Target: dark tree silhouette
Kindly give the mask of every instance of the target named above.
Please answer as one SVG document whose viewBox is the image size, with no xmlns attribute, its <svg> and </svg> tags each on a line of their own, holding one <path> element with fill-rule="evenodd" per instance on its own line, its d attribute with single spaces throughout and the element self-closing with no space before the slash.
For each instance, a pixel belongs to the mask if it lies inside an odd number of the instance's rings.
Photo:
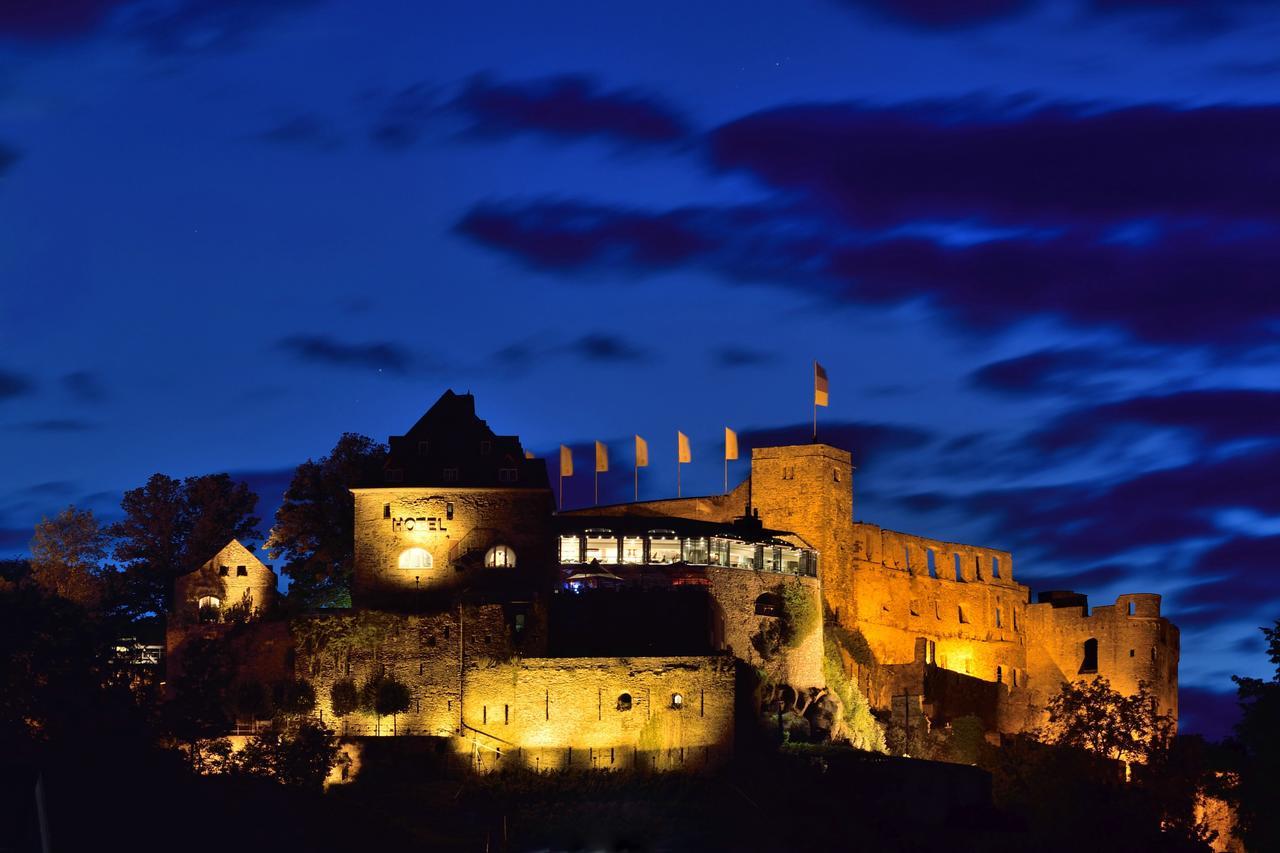
<svg viewBox="0 0 1280 853">
<path fill-rule="evenodd" d="M 1099 677 L 1091 681 L 1064 683 L 1059 693 L 1051 699 L 1047 708 L 1050 719 L 1041 732 L 1041 739 L 1050 744 L 1086 750 L 1113 760 L 1147 762 L 1155 750 L 1167 748 L 1172 736 L 1172 724 L 1168 718 L 1156 713 L 1154 698 L 1145 684 L 1140 684 L 1139 694 L 1127 696 L 1113 689 L 1106 678 Z"/>
<path fill-rule="evenodd" d="M 94 608 L 100 604 L 104 590 L 104 569 L 102 565 L 108 551 L 108 538 L 90 510 L 78 510 L 73 506 L 68 506 L 52 519 L 44 518 L 36 525 L 31 543 L 31 579 L 44 590 L 72 601 L 86 608 Z"/>
<path fill-rule="evenodd" d="M 308 607 L 337 607 L 349 605 L 353 558 L 354 526 L 354 499 L 348 489 L 358 485 L 377 482 L 387 453 L 386 446 L 362 435 L 345 432 L 329 454 L 317 461 L 309 460 L 299 466 L 279 508 L 267 544 L 271 557 L 284 559 L 283 572 L 290 577 L 289 598 L 296 603 Z"/>
<path fill-rule="evenodd" d="M 231 771 L 272 779 L 284 785 L 318 791 L 322 788 L 325 779 L 337 759 L 338 746 L 333 732 L 317 720 L 306 717 L 295 717 L 288 719 L 278 719 L 267 729 L 255 735 L 241 751 L 230 756 Z"/>
<path fill-rule="evenodd" d="M 235 482 L 226 474 L 212 474 L 178 480 L 156 473 L 141 487 L 126 492 L 121 505 L 126 518 L 111 527 L 110 532 L 117 540 L 113 556 L 124 564 L 125 580 L 119 605 L 133 616 L 170 609 L 174 578 L 196 568 L 234 538 L 245 540 L 257 538 L 259 519 L 252 514 L 259 498 L 243 483 Z"/>
<path fill-rule="evenodd" d="M 1280 766 L 1280 618 L 1273 627 L 1261 629 L 1267 640 L 1267 655 L 1276 672 L 1270 680 L 1234 676 L 1242 717 L 1235 727 L 1231 743 L 1240 754 L 1239 780 L 1236 789 L 1240 833 L 1248 850 L 1280 850 Z"/>
</svg>

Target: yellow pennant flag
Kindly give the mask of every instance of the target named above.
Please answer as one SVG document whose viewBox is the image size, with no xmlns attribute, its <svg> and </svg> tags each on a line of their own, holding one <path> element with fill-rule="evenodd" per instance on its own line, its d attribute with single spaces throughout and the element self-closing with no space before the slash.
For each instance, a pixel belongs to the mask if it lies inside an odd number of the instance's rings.
<svg viewBox="0 0 1280 853">
<path fill-rule="evenodd" d="M 726 426 L 725 431 L 725 461 L 739 459 L 738 440 L 736 432 Z"/>
<path fill-rule="evenodd" d="M 648 467 L 649 462 L 647 441 L 638 435 L 635 435 L 635 467 Z"/>
<path fill-rule="evenodd" d="M 571 451 L 566 445 L 560 445 L 560 476 L 564 477 L 573 475 L 573 463 Z"/>
<path fill-rule="evenodd" d="M 687 463 L 691 462 L 691 451 L 688 437 L 682 432 L 678 431 L 678 463 Z"/>
<path fill-rule="evenodd" d="M 829 386 L 827 374 L 825 370 L 816 360 L 814 363 L 814 402 L 815 406 L 829 407 Z"/>
<path fill-rule="evenodd" d="M 608 472 L 608 453 L 606 445 L 599 441 L 595 441 L 595 473 Z"/>
</svg>

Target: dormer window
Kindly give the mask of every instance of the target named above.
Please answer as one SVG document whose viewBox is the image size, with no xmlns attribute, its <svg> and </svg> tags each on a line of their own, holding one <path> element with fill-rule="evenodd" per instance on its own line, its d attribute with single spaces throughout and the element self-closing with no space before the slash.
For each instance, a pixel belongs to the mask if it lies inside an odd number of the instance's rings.
<svg viewBox="0 0 1280 853">
<path fill-rule="evenodd" d="M 444 482 L 457 482 L 459 478 L 459 469 L 455 467 L 453 468 L 444 468 L 442 474 L 442 478 Z"/>
</svg>

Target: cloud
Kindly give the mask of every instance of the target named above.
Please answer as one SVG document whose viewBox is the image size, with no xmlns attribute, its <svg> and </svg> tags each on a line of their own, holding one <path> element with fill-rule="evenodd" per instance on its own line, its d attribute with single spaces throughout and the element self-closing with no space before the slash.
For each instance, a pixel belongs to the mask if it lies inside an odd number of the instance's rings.
<svg viewBox="0 0 1280 853">
<path fill-rule="evenodd" d="M 523 133 L 534 133 L 564 139 L 597 137 L 627 144 L 671 143 L 685 138 L 689 132 L 686 122 L 675 110 L 651 97 L 627 90 L 603 90 L 594 80 L 584 75 L 565 75 L 532 81 L 497 83 L 484 76 L 475 76 L 452 102 L 452 108 L 471 119 L 473 131 L 484 135 L 505 136 Z"/>
<path fill-rule="evenodd" d="M 0 4 L 0 37 L 40 43 L 53 43 L 120 33 L 139 40 L 157 54 L 171 54 L 240 47 L 250 33 L 272 24 L 281 16 L 318 5 L 323 0 L 56 0 L 9 0 Z"/>
<path fill-rule="evenodd" d="M 1236 536 L 1206 551 L 1197 562 L 1192 574 L 1202 582 L 1179 592 L 1178 597 L 1182 603 L 1183 618 L 1191 625 L 1208 625 L 1252 615 L 1273 619 L 1269 611 L 1280 598 L 1280 577 L 1275 572 L 1276 555 L 1280 553 L 1280 535 L 1255 537 Z"/>
<path fill-rule="evenodd" d="M 1047 486 L 991 490 L 971 496 L 936 496 L 935 505 L 947 501 L 962 508 L 969 518 L 985 518 L 1018 546 L 1038 549 L 1050 560 L 1100 559 L 1151 546 L 1167 546 L 1221 536 L 1213 519 L 1228 509 L 1246 509 L 1268 517 L 1280 514 L 1280 490 L 1274 488 L 1272 473 L 1280 463 L 1280 449 L 1267 447 L 1222 458 L 1118 477 L 1108 481 L 1090 481 Z"/>
<path fill-rule="evenodd" d="M 11 371 L 0 369 L 0 401 L 31 395 L 35 390 L 36 386 L 35 382 L 31 377 Z"/>
<path fill-rule="evenodd" d="M 381 100 L 370 134 L 371 140 L 382 148 L 393 151 L 400 151 L 412 147 L 419 140 L 427 124 L 442 110 L 442 97 L 437 87 L 424 83 L 417 83 L 403 88 L 383 99 L 373 95 L 375 101 Z"/>
<path fill-rule="evenodd" d="M 1276 437 L 1274 425 L 1280 422 L 1280 391 L 1248 389 L 1209 389 L 1186 391 L 1163 395 L 1143 396 L 1069 411 L 1032 437 L 1035 445 L 1043 450 L 1058 451 L 1082 447 L 1094 443 L 1108 434 L 1127 427 L 1136 427 L 1144 430 L 1175 429 L 1191 435 L 1203 446 L 1220 446 L 1231 442 L 1255 439 L 1270 440 Z"/>
<path fill-rule="evenodd" d="M 36 41 L 53 41 L 84 36 L 97 30 L 115 8 L 125 4 L 128 0 L 60 0 L 54 3 L 43 0 L 11 0 L 0 4 L 0 38 L 8 37 Z"/>
<path fill-rule="evenodd" d="M 755 367 L 775 362 L 777 358 L 776 353 L 737 346 L 725 346 L 714 350 L 713 358 L 718 367 L 733 369 Z"/>
<path fill-rule="evenodd" d="M 338 341 L 330 337 L 318 335 L 293 335 L 281 339 L 276 345 L 299 360 L 319 365 L 378 369 L 400 374 L 407 371 L 412 360 L 408 352 L 396 344 L 385 342 L 362 344 L 354 344 Z"/>
<path fill-rule="evenodd" d="M 553 200 L 478 204 L 457 223 L 454 230 L 479 244 L 504 253 L 537 270 L 579 275 L 601 270 L 647 274 L 679 268 L 710 269 L 731 282 L 768 284 L 836 304 L 888 307 L 923 299 L 969 329 L 986 332 L 1034 318 L 1053 319 L 1079 327 L 1116 331 L 1155 344 L 1206 345 L 1236 349 L 1272 341 L 1280 320 L 1268 271 L 1280 267 L 1280 242 L 1267 233 L 1228 240 L 1200 233 L 1139 245 L 1097 239 L 1097 235 L 1008 236 L 966 245 L 947 245 L 927 237 L 865 229 L 794 206 L 689 208 L 655 211 Z"/>
<path fill-rule="evenodd" d="M 144 42 L 150 50 L 160 54 L 176 54 L 240 48 L 250 34 L 272 25 L 286 15 L 310 9 L 320 4 L 321 0 L 177 0 L 148 0 L 129 5 L 126 25 L 131 34 Z"/>
<path fill-rule="evenodd" d="M 1280 174 L 1267 142 L 1280 128 L 1280 106 L 1216 106 L 1185 108 L 1156 103 L 1110 109 L 1098 104 L 1046 103 L 1025 97 L 1002 101 L 964 99 L 879 106 L 862 103 L 822 103 L 771 108 L 725 124 L 709 134 L 709 163 L 717 170 L 745 173 L 772 187 L 793 192 L 834 211 L 849 222 L 892 223 L 921 218 L 963 220 L 978 217 L 997 222 L 1062 224 L 1179 216 L 1278 217 L 1280 201 L 1268 188 Z"/>
<path fill-rule="evenodd" d="M 82 403 L 100 403 L 106 399 L 106 393 L 98 376 L 86 369 L 65 374 L 61 380 L 62 387 L 70 396 Z"/>
<path fill-rule="evenodd" d="M 970 384 L 980 389 L 1014 395 L 1074 391 L 1097 375 L 1099 371 L 1118 365 L 1118 359 L 1112 352 L 1084 347 L 1043 348 L 1027 354 L 986 364 L 969 375 Z"/>
<path fill-rule="evenodd" d="M 854 465 L 861 469 L 891 454 L 918 449 L 934 441 L 933 433 L 917 427 L 898 424 L 846 421 L 819 421 L 818 439 L 827 444 L 851 450 Z M 745 457 L 754 448 L 812 444 L 813 438 L 813 423 L 800 423 L 783 426 L 766 428 L 749 428 L 739 431 L 739 443 Z"/>
<path fill-rule="evenodd" d="M 582 336 L 567 346 L 566 350 L 584 360 L 597 363 L 613 363 L 640 362 L 649 360 L 650 356 L 647 351 L 631 344 L 614 335 L 608 335 L 601 333 L 593 333 Z"/>
<path fill-rule="evenodd" d="M 841 0 L 842 5 L 853 8 L 868 10 L 886 19 L 909 26 L 929 30 L 954 30 L 977 26 L 1017 15 L 1033 4 L 1028 0 L 936 0 Z"/>
<path fill-rule="evenodd" d="M 300 114 L 289 118 L 269 129 L 257 135 L 258 139 L 274 144 L 326 150 L 331 150 L 341 146 L 342 140 L 340 135 L 327 120 L 313 114 Z"/>
</svg>

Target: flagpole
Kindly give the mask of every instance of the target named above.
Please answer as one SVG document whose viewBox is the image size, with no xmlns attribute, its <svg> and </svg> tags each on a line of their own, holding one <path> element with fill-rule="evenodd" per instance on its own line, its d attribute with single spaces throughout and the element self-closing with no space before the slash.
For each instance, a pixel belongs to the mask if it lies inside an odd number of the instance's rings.
<svg viewBox="0 0 1280 853">
<path fill-rule="evenodd" d="M 677 470 L 677 498 L 681 497 L 681 481 L 680 477 L 681 473 L 681 464 L 679 460 L 679 455 L 678 453 Z"/>
<path fill-rule="evenodd" d="M 726 450 L 724 464 L 724 484 L 723 493 L 727 495 L 727 460 L 728 462 L 727 453 L 727 447 Z"/>
<path fill-rule="evenodd" d="M 563 511 L 563 480 L 564 478 L 563 471 L 562 469 L 559 478 L 559 508 Z"/>
<path fill-rule="evenodd" d="M 813 443 L 817 444 L 817 392 L 818 364 L 815 359 L 814 364 L 814 383 L 813 406 Z"/>
<path fill-rule="evenodd" d="M 638 465 L 636 465 L 633 470 L 634 471 L 635 489 L 634 501 L 638 503 Z"/>
<path fill-rule="evenodd" d="M 598 506 L 598 475 L 599 473 L 597 464 L 597 469 L 594 475 L 594 505 Z"/>
</svg>

